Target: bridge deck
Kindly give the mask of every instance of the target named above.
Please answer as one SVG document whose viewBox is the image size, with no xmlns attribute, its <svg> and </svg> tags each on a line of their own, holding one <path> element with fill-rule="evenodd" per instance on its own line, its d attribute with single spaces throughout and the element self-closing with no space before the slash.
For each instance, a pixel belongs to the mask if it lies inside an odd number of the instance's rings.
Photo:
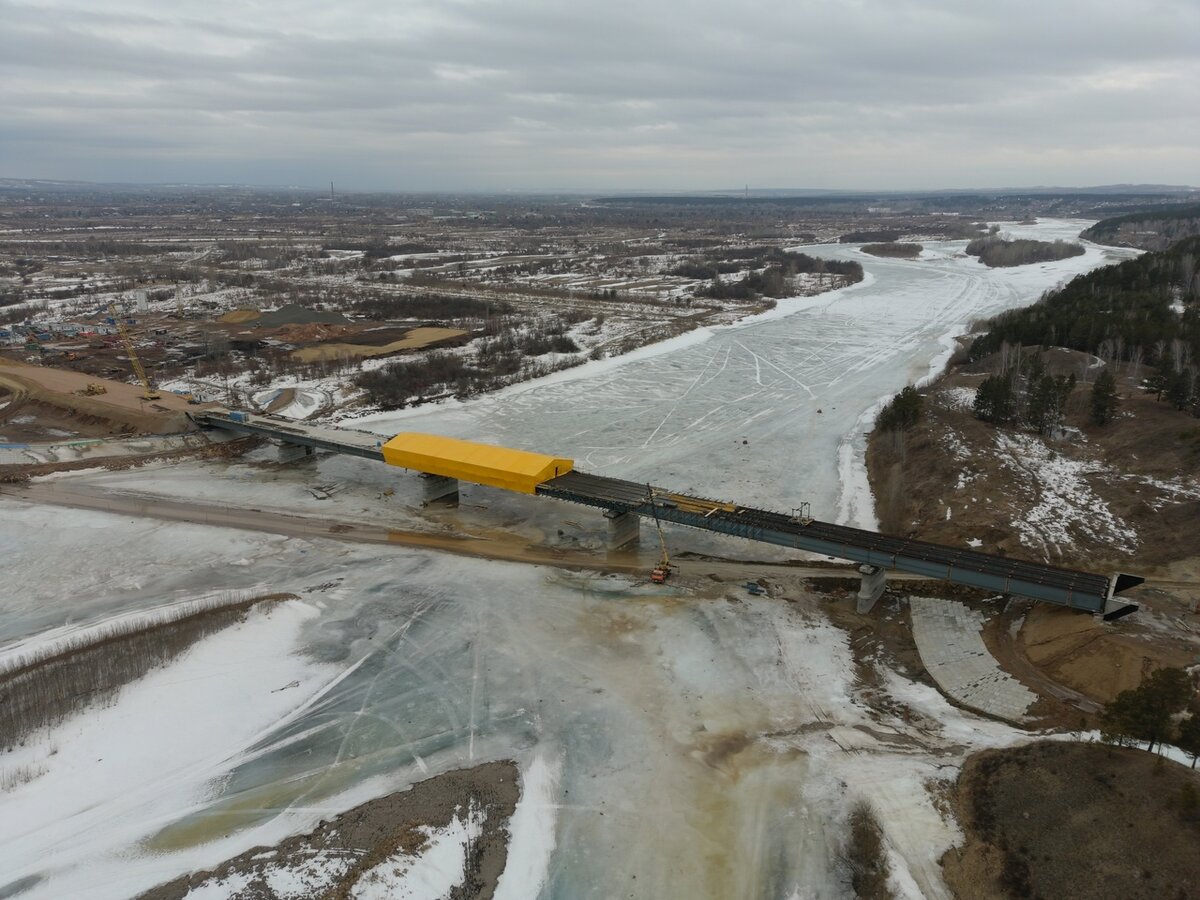
<svg viewBox="0 0 1200 900">
<path fill-rule="evenodd" d="M 1104 576 L 921 541 L 894 537 L 870 531 L 813 520 L 806 524 L 785 514 L 675 493 L 637 483 L 574 471 L 541 484 L 537 493 L 587 505 L 622 510 L 679 524 L 823 554 L 870 565 L 944 579 L 1002 593 L 1010 593 L 1095 612 L 1103 611 L 1109 595 L 1109 579 Z"/>
<path fill-rule="evenodd" d="M 1114 594 L 1140 583 L 1142 579 L 1127 575 L 1105 576 L 915 540 L 900 538 L 815 520 L 799 521 L 786 514 L 683 494 L 635 482 L 575 471 L 536 484 L 536 494 L 587 505 L 642 516 L 839 558 L 887 569 L 895 569 L 1007 594 L 1014 594 L 1096 613 L 1105 612 Z M 208 411 L 194 415 L 197 423 L 384 462 L 383 440 L 374 434 L 227 411 Z M 1111 615 L 1121 615 L 1137 607 L 1119 605 Z"/>
</svg>

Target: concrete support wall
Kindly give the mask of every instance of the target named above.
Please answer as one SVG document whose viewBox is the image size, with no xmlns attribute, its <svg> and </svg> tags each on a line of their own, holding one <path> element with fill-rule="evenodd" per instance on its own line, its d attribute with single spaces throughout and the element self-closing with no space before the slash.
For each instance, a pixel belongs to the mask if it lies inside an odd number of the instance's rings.
<svg viewBox="0 0 1200 900">
<path fill-rule="evenodd" d="M 604 515 L 607 521 L 607 549 L 613 551 L 637 544 L 640 539 L 640 518 L 632 513 L 619 513 L 612 511 L 606 511 Z"/>
<path fill-rule="evenodd" d="M 314 455 L 316 451 L 312 447 L 282 442 L 277 445 L 277 460 L 280 462 L 289 462 L 303 459 Z"/>
<path fill-rule="evenodd" d="M 863 565 L 858 568 L 862 576 L 861 586 L 857 598 L 857 612 L 866 613 L 871 610 L 884 591 L 886 582 L 886 570 L 878 567 L 867 565 Z"/>
<path fill-rule="evenodd" d="M 437 475 L 421 474 L 423 498 L 423 506 L 435 503 L 446 506 L 457 506 L 459 502 L 459 483 L 457 479 Z"/>
</svg>

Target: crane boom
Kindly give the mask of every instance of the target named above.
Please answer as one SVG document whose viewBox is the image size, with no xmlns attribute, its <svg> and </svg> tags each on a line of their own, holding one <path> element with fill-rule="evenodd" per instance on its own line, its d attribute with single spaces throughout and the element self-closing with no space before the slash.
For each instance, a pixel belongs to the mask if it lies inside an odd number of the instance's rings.
<svg viewBox="0 0 1200 900">
<path fill-rule="evenodd" d="M 153 386 L 136 352 L 130 335 L 113 303 L 109 303 L 109 311 L 118 330 L 135 374 L 143 386 L 143 398 L 147 400 L 158 400 L 161 395 Z"/>
<path fill-rule="evenodd" d="M 670 576 L 672 567 L 664 534 L 658 515 L 653 488 L 647 483 L 647 494 L 656 526 L 661 552 L 661 557 L 659 563 L 651 572 L 651 581 L 658 584 L 665 583 Z"/>
</svg>

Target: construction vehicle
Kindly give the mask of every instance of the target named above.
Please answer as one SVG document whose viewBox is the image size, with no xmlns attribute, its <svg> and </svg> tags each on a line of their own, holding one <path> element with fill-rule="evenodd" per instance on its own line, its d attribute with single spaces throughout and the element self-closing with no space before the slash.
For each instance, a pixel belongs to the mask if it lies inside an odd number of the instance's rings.
<svg viewBox="0 0 1200 900">
<path fill-rule="evenodd" d="M 650 573 L 651 582 L 657 584 L 664 584 L 670 578 L 671 570 L 675 567 L 671 564 L 663 530 L 657 512 L 657 508 L 652 487 L 648 483 L 647 488 L 649 500 L 653 514 L 659 540 L 661 553 L 660 560 Z"/>
<path fill-rule="evenodd" d="M 108 308 L 111 317 L 118 330 L 135 374 L 143 386 L 142 398 L 146 400 L 158 400 L 161 395 L 152 385 L 136 352 L 131 338 L 114 304 L 110 303 Z"/>
<path fill-rule="evenodd" d="M 105 394 L 107 393 L 107 389 L 103 384 L 96 382 L 90 382 L 85 386 L 86 387 L 77 393 L 86 396 L 93 396 Z"/>
</svg>

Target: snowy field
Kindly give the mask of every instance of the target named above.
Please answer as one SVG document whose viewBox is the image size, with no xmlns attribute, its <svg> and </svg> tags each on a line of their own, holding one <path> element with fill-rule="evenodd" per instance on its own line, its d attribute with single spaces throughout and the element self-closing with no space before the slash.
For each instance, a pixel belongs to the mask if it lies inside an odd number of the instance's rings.
<svg viewBox="0 0 1200 900">
<path fill-rule="evenodd" d="M 299 597 L 205 640 L 173 663 L 124 689 L 113 704 L 52 726 L 0 761 L 0 897 L 120 897 L 301 831 L 357 804 L 444 771 L 495 759 L 516 759 L 525 782 L 499 895 L 507 898 L 844 897 L 849 891 L 837 861 L 846 811 L 857 797 L 870 798 L 882 824 L 899 897 L 947 897 L 936 860 L 959 836 L 937 811 L 935 792 L 969 751 L 1024 740 L 1025 733 L 948 706 L 938 693 L 882 667 L 886 709 L 873 705 L 858 681 L 848 635 L 804 603 L 653 592 L 627 579 L 449 557 L 435 553 L 295 539 L 88 512 L 33 507 L 4 498 L 0 518 L 0 659 L 99 622 L 227 591 L 294 592 Z M 863 284 L 821 297 L 790 301 L 755 321 L 697 334 L 462 404 L 354 423 L 383 433 L 418 428 L 577 456 L 579 467 L 784 509 L 811 499 L 814 514 L 869 525 L 874 514 L 860 465 L 861 439 L 881 398 L 929 374 L 970 320 L 1029 302 L 1054 283 L 1116 256 L 1091 246 L 1086 256 L 1028 269 L 990 270 L 960 255 L 962 242 L 931 246 L 920 261 L 877 260 L 848 245 L 805 248 L 806 252 L 861 260 L 869 275 Z M 210 483 L 213 498 L 309 511 L 329 501 L 364 515 L 387 477 L 334 501 L 316 499 L 294 479 L 241 463 Z M 430 844 L 434 859 L 393 861 L 391 894 L 419 896 L 420 885 L 453 883 L 454 841 L 466 841 L 474 825 L 467 811 Z M 78 476 L 151 493 L 199 496 L 215 462 L 199 466 Z M 370 463 L 320 462 L 322 476 L 364 473 Z M 1074 236 L 1083 224 L 1050 222 L 1035 229 L 1040 237 Z M 407 506 L 416 496 L 399 491 L 388 502 Z"/>
</svg>

